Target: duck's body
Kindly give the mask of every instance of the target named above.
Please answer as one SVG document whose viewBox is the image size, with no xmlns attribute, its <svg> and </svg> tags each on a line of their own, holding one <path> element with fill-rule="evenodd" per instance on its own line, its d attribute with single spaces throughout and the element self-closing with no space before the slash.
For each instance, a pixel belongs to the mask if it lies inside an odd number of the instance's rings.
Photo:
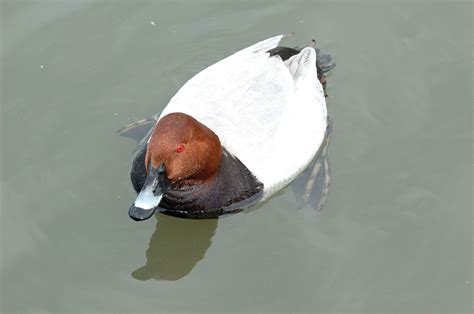
<svg viewBox="0 0 474 314">
<path fill-rule="evenodd" d="M 173 190 L 192 189 L 194 201 L 180 197 L 165 197 L 157 207 L 172 215 L 196 218 L 212 217 L 266 199 L 286 186 L 300 174 L 315 157 L 325 137 L 327 125 L 327 113 L 324 90 L 318 78 L 315 49 L 307 47 L 287 58 L 282 58 L 275 49 L 284 35 L 267 39 L 234 54 L 200 72 L 185 84 L 171 100 L 157 119 L 157 124 L 151 132 L 147 143 L 136 157 L 132 171 L 132 180 L 137 191 L 142 190 L 146 175 L 146 167 L 150 161 L 144 157 L 153 153 L 152 145 L 163 128 L 160 124 L 173 124 L 174 119 L 194 119 L 216 135 L 223 149 L 216 154 L 223 154 L 216 169 L 209 172 L 209 179 L 196 179 L 172 182 L 168 195 L 173 195 Z M 228 177 L 219 189 L 208 182 L 219 181 L 219 177 Z M 212 199 L 221 198 L 222 202 L 197 202 L 214 193 Z M 235 172 L 248 172 L 249 183 L 239 184 L 244 179 Z M 214 153 L 206 151 L 207 155 Z M 195 207 L 196 202 L 201 205 Z"/>
</svg>

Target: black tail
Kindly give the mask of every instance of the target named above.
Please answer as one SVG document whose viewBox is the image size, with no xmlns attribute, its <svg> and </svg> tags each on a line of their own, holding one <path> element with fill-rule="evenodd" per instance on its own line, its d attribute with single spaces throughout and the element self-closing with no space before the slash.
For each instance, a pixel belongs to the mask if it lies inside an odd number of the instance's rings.
<svg viewBox="0 0 474 314">
<path fill-rule="evenodd" d="M 327 96 L 326 92 L 327 82 L 325 74 L 334 68 L 336 65 L 335 63 L 331 63 L 332 57 L 328 54 L 321 54 L 319 47 L 315 49 L 317 56 L 317 60 L 316 64 L 318 76 L 318 78 L 323 87 L 324 92 L 326 97 Z M 302 48 L 298 47 L 291 48 L 287 47 L 279 46 L 268 51 L 270 54 L 270 56 L 278 55 L 284 60 L 288 59 L 292 56 L 298 54 Z M 314 46 L 316 42 L 313 40 L 306 46 Z"/>
</svg>

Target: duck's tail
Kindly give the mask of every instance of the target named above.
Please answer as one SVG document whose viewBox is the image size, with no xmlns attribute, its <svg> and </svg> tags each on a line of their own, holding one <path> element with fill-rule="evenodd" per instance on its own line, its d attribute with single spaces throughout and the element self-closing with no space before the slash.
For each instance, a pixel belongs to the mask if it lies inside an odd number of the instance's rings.
<svg viewBox="0 0 474 314">
<path fill-rule="evenodd" d="M 320 49 L 316 47 L 316 40 L 312 40 L 304 47 L 311 47 L 315 49 L 317 57 L 316 65 L 318 78 L 323 88 L 326 98 L 327 96 L 326 88 L 327 84 L 326 73 L 332 70 L 336 65 L 335 63 L 331 63 L 332 59 L 330 55 L 322 53 Z M 287 60 L 294 55 L 298 54 L 303 48 L 297 47 L 292 48 L 281 46 L 276 47 L 267 51 L 272 56 L 277 55 L 281 57 L 283 61 Z"/>
<path fill-rule="evenodd" d="M 327 97 L 326 86 L 327 86 L 326 73 L 333 69 L 336 65 L 335 63 L 331 63 L 332 57 L 328 54 L 319 54 L 319 49 L 316 49 L 317 54 L 317 58 L 316 67 L 317 65 L 318 78 L 322 85 L 325 93 L 326 98 Z"/>
</svg>

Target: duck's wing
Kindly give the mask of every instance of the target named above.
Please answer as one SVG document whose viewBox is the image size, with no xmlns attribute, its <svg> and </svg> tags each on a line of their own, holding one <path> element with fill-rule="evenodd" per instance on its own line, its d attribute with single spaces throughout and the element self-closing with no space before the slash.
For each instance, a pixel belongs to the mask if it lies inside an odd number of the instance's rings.
<svg viewBox="0 0 474 314">
<path fill-rule="evenodd" d="M 292 93 L 294 82 L 288 69 L 279 57 L 270 57 L 267 51 L 276 47 L 285 35 L 280 35 L 265 40 L 235 53 L 201 71 L 182 86 L 163 111 L 160 118 L 165 115 L 174 112 L 181 112 L 191 115 L 214 131 L 219 137 L 224 146 L 233 154 L 242 158 L 244 147 L 258 142 L 271 131 L 277 131 L 279 119 L 288 101 L 288 97 Z"/>
<path fill-rule="evenodd" d="M 220 61 L 197 74 L 184 85 L 170 101 L 161 116 L 174 112 L 181 112 L 191 115 L 214 131 L 228 151 L 239 158 L 249 170 L 257 176 L 270 194 L 285 186 L 305 169 L 316 153 L 324 137 L 327 115 L 323 89 L 317 77 L 316 64 L 316 51 L 310 47 L 304 48 L 297 54 L 284 61 L 278 55 L 270 56 L 269 50 L 277 47 L 284 35 L 280 35 L 265 40 L 242 50 Z"/>
<path fill-rule="evenodd" d="M 155 115 L 151 117 L 134 122 L 123 127 L 117 131 L 119 135 L 136 140 L 138 143 L 148 136 L 150 131 L 159 119 L 159 117 L 169 113 L 173 107 L 180 107 L 175 105 L 168 105 L 167 110 L 164 110 L 162 114 Z M 278 44 L 283 38 L 293 35 L 291 34 L 283 34 L 262 41 L 247 48 L 243 49 L 235 54 L 233 55 L 242 55 L 246 53 L 264 53 L 278 46 Z M 186 93 L 190 86 L 183 86 L 188 88 L 182 88 L 179 93 L 183 94 Z M 187 85 L 193 85 L 192 82 L 196 77 L 189 81 Z M 212 80 L 207 83 L 208 87 L 212 85 Z M 205 93 L 205 90 L 197 91 L 200 94 Z M 210 72 L 212 66 L 206 69 L 205 71 Z M 270 55 L 274 55 L 271 52 Z M 215 73 L 213 76 L 216 77 Z"/>
</svg>

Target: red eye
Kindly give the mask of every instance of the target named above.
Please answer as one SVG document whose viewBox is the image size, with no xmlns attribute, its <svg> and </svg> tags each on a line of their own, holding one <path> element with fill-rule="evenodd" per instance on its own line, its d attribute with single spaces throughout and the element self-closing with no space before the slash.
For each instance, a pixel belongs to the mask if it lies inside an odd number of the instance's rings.
<svg viewBox="0 0 474 314">
<path fill-rule="evenodd" d="M 185 149 L 185 148 L 184 144 L 179 145 L 176 149 L 176 152 L 179 153 L 183 152 Z"/>
</svg>

